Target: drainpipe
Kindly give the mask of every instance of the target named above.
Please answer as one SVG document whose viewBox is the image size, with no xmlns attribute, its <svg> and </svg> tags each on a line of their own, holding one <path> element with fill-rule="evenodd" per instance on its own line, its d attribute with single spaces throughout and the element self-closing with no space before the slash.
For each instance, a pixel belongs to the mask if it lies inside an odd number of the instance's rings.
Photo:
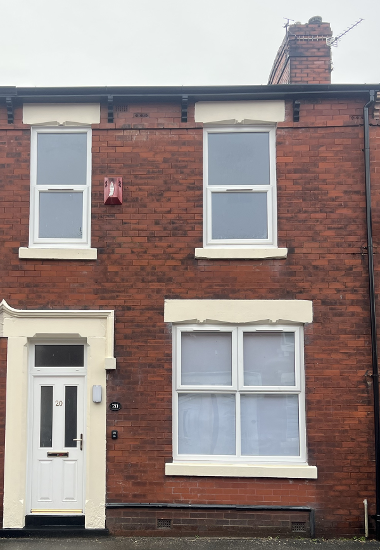
<svg viewBox="0 0 380 550">
<path fill-rule="evenodd" d="M 375 92 L 371 89 L 369 102 L 364 107 L 364 139 L 365 173 L 366 205 L 367 231 L 368 261 L 369 283 L 370 315 L 371 335 L 372 363 L 373 388 L 374 402 L 375 446 L 376 493 L 376 539 L 380 541 L 380 428 L 379 405 L 378 355 L 375 301 L 374 268 L 373 252 L 372 231 L 371 196 L 370 171 L 370 147 L 369 124 L 369 108 L 375 101 Z"/>
</svg>

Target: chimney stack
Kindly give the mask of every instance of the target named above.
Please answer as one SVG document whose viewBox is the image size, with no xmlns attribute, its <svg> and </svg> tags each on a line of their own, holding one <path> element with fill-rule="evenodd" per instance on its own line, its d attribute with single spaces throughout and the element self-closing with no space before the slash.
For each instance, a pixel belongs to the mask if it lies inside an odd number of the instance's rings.
<svg viewBox="0 0 380 550">
<path fill-rule="evenodd" d="M 331 48 L 327 40 L 332 37 L 332 31 L 329 23 L 322 22 L 322 18 L 318 16 L 311 18 L 306 25 L 298 22 L 287 27 L 286 34 L 281 46 L 278 51 L 269 77 L 268 84 L 331 84 Z"/>
</svg>

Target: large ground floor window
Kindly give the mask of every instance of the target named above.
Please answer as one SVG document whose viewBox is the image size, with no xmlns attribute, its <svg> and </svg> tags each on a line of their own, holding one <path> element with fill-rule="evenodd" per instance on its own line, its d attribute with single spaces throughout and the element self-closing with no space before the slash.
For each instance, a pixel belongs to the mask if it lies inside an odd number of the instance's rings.
<svg viewBox="0 0 380 550">
<path fill-rule="evenodd" d="M 272 325 L 233 326 L 229 325 L 176 325 L 174 331 L 173 459 L 179 461 L 252 462 L 263 463 L 306 462 L 304 382 L 303 347 L 303 330 L 302 326 Z"/>
</svg>

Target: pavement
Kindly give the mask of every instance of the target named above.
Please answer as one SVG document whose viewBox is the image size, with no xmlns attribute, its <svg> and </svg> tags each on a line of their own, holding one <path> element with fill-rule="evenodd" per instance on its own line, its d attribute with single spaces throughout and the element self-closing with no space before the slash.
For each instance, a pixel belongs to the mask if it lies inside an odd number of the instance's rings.
<svg viewBox="0 0 380 550">
<path fill-rule="evenodd" d="M 366 541 L 355 539 L 333 539 L 329 540 L 315 539 L 239 538 L 178 538 L 114 537 L 92 538 L 20 538 L 0 539 L 0 550 L 118 550 L 380 550 L 380 541 Z"/>
</svg>

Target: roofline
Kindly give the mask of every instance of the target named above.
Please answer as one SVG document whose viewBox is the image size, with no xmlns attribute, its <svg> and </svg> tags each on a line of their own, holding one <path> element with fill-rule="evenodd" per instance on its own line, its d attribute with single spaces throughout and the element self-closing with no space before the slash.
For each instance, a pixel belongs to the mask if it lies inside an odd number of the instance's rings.
<svg viewBox="0 0 380 550">
<path fill-rule="evenodd" d="M 184 96 L 188 96 L 189 101 L 256 100 L 292 99 L 306 97 L 330 97 L 360 95 L 368 96 L 369 91 L 380 92 L 380 84 L 286 84 L 284 85 L 256 85 L 228 86 L 137 86 L 97 87 L 12 87 L 0 86 L 0 101 L 4 102 L 6 98 L 11 98 L 14 103 L 39 102 L 97 102 L 106 101 L 111 95 L 114 101 L 120 100 L 137 101 L 166 101 L 179 100 Z"/>
</svg>

